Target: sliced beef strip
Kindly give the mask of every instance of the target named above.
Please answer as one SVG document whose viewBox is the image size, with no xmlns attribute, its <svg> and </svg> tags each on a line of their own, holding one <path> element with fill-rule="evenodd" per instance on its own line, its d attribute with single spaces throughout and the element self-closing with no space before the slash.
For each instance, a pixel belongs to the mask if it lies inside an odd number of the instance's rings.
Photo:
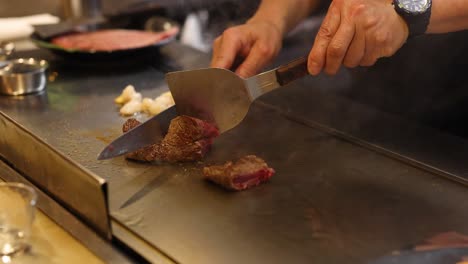
<svg viewBox="0 0 468 264">
<path fill-rule="evenodd" d="M 253 155 L 249 155 L 244 157 L 243 157 L 234 163 L 231 161 L 227 162 L 223 165 L 208 166 L 203 168 L 203 173 L 205 178 L 230 190 L 234 190 L 238 191 L 247 189 L 258 185 L 270 179 L 275 172 L 272 168 L 270 168 L 264 160 Z"/>
<path fill-rule="evenodd" d="M 114 29 L 100 30 L 89 32 L 72 33 L 56 37 L 51 40 L 52 43 L 66 49 L 70 49 L 86 51 L 112 51 L 139 48 L 149 46 L 157 43 L 178 33 L 178 28 L 174 28 L 164 32 L 152 32 L 137 30 Z"/>
<path fill-rule="evenodd" d="M 126 157 L 130 159 L 142 161 L 155 161 L 178 162 L 194 161 L 201 160 L 209 150 L 215 137 L 219 135 L 218 129 L 213 125 L 202 120 L 186 116 L 178 116 L 171 121 L 167 134 L 159 144 L 154 144 L 136 151 L 128 154 Z M 140 122 L 133 118 L 127 120 L 123 127 L 124 133 L 140 124 Z"/>
</svg>

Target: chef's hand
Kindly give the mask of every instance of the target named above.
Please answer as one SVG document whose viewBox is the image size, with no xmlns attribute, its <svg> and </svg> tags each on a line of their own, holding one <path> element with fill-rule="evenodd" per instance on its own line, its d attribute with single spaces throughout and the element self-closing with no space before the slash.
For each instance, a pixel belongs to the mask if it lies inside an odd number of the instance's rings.
<svg viewBox="0 0 468 264">
<path fill-rule="evenodd" d="M 250 21 L 245 24 L 226 29 L 214 42 L 213 47 L 213 55 L 211 63 L 211 67 L 224 68 L 230 69 L 238 58 L 245 59 L 235 71 L 239 76 L 246 78 L 255 74 L 270 62 L 278 53 L 282 45 L 282 34 L 278 28 L 273 23 L 265 21 Z"/>
<path fill-rule="evenodd" d="M 403 19 L 397 14 L 392 5 L 390 0 L 333 0 L 330 6 L 327 14 L 320 28 L 308 58 L 308 69 L 311 74 L 316 75 L 323 70 L 328 74 L 332 75 L 336 73 L 342 64 L 351 68 L 358 66 L 372 66 L 380 57 L 388 57 L 394 54 L 405 42 L 408 36 L 408 30 L 407 25 Z"/>
</svg>

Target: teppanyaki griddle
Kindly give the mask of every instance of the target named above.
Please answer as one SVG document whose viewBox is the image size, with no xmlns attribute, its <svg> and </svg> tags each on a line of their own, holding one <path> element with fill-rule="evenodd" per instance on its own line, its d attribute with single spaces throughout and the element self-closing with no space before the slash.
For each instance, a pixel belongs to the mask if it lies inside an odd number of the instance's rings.
<svg viewBox="0 0 468 264">
<path fill-rule="evenodd" d="M 106 143 L 106 138 L 121 133 L 120 129 L 125 119 L 118 116 L 111 103 L 120 91 L 115 88 L 124 83 L 133 83 L 143 94 L 153 97 L 167 90 L 162 72 L 149 68 L 140 71 L 96 73 L 62 71 L 59 79 L 48 88 L 49 99 L 33 107 L 24 100 L 16 103 L 4 98 L 0 99 L 3 112 L 31 131 L 34 135 L 47 141 L 55 150 L 63 153 L 89 171 L 106 179 L 109 186 L 109 198 L 112 221 L 121 224 L 128 233 L 139 237 L 156 251 L 160 250 L 176 262 L 185 263 L 309 263 L 313 261 L 320 263 L 361 263 L 380 258 L 396 250 L 404 249 L 438 233 L 452 230 L 466 234 L 467 194 L 464 186 L 441 177 L 436 173 L 392 157 L 382 150 L 362 145 L 345 134 L 334 135 L 313 120 L 323 116 L 338 121 L 343 117 L 342 111 L 352 110 L 356 122 L 362 115 L 369 118 L 361 129 L 366 130 L 385 116 L 378 112 L 367 113 L 361 108 L 353 107 L 351 102 L 337 98 L 327 92 L 339 85 L 347 85 L 345 78 L 324 82 L 322 89 L 308 89 L 319 81 L 309 79 L 260 99 L 254 106 L 242 126 L 219 138 L 206 161 L 200 164 L 145 164 L 129 162 L 122 158 L 98 163 L 94 156 Z M 245 192 L 237 193 L 227 192 L 201 179 L 200 169 L 204 164 L 221 162 L 251 153 L 262 156 L 277 172 L 270 182 Z M 138 251 L 141 247 L 122 236 L 123 241 Z M 180 46 L 176 46 L 166 54 L 181 54 Z M 402 122 L 391 124 L 404 130 L 407 126 Z M 466 142 L 458 138 L 454 141 L 459 146 L 466 146 Z M 329 109 L 319 102 L 325 101 L 337 108 Z M 423 130 L 433 136 L 434 130 Z M 395 131 L 394 138 L 401 131 Z"/>
</svg>

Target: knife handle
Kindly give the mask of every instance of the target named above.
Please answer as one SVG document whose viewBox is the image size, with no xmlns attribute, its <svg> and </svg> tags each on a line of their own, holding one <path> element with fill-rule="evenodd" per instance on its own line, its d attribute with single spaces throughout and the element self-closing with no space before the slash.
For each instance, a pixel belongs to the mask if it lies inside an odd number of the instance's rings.
<svg viewBox="0 0 468 264">
<path fill-rule="evenodd" d="M 282 86 L 287 84 L 308 74 L 307 64 L 307 60 L 306 56 L 301 58 L 297 59 L 288 63 L 285 65 L 279 67 L 276 71 L 277 79 L 278 83 Z"/>
</svg>

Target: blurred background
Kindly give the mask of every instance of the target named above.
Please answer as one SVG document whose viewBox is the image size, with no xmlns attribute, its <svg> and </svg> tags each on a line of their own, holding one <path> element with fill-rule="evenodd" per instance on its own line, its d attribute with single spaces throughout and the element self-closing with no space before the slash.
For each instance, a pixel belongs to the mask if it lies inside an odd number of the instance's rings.
<svg viewBox="0 0 468 264">
<path fill-rule="evenodd" d="M 257 6 L 260 0 L 250 0 L 246 1 L 240 0 L 151 0 L 121 0 L 117 1 L 113 0 L 100 0 L 102 5 L 103 11 L 106 12 L 125 9 L 127 7 L 133 5 L 145 4 L 150 2 L 159 4 L 162 6 L 168 7 L 168 9 L 182 13 L 196 9 L 201 9 L 205 8 L 213 10 L 218 9 L 218 13 L 223 13 L 226 15 L 240 14 L 244 15 L 249 12 Z M 14 1 L 8 0 L 0 0 L 0 17 L 13 16 L 21 16 L 30 15 L 43 12 L 63 17 L 63 9 L 67 2 L 72 2 L 69 0 L 18 0 Z"/>
<path fill-rule="evenodd" d="M 108 14 L 124 12 L 129 9 L 142 8 L 153 8 L 159 5 L 164 10 L 164 14 L 178 22 L 186 28 L 185 36 L 183 33 L 181 39 L 184 44 L 188 44 L 203 51 L 208 51 L 211 47 L 212 40 L 224 30 L 228 26 L 242 23 L 254 13 L 261 0 L 123 0 L 119 1 L 111 0 L 20 0 L 16 1 L 6 0 L 0 0 L 0 18 L 29 16 L 37 14 L 46 13 L 56 16 L 63 20 L 71 18 L 70 8 L 79 4 L 98 5 L 103 14 Z"/>
</svg>

